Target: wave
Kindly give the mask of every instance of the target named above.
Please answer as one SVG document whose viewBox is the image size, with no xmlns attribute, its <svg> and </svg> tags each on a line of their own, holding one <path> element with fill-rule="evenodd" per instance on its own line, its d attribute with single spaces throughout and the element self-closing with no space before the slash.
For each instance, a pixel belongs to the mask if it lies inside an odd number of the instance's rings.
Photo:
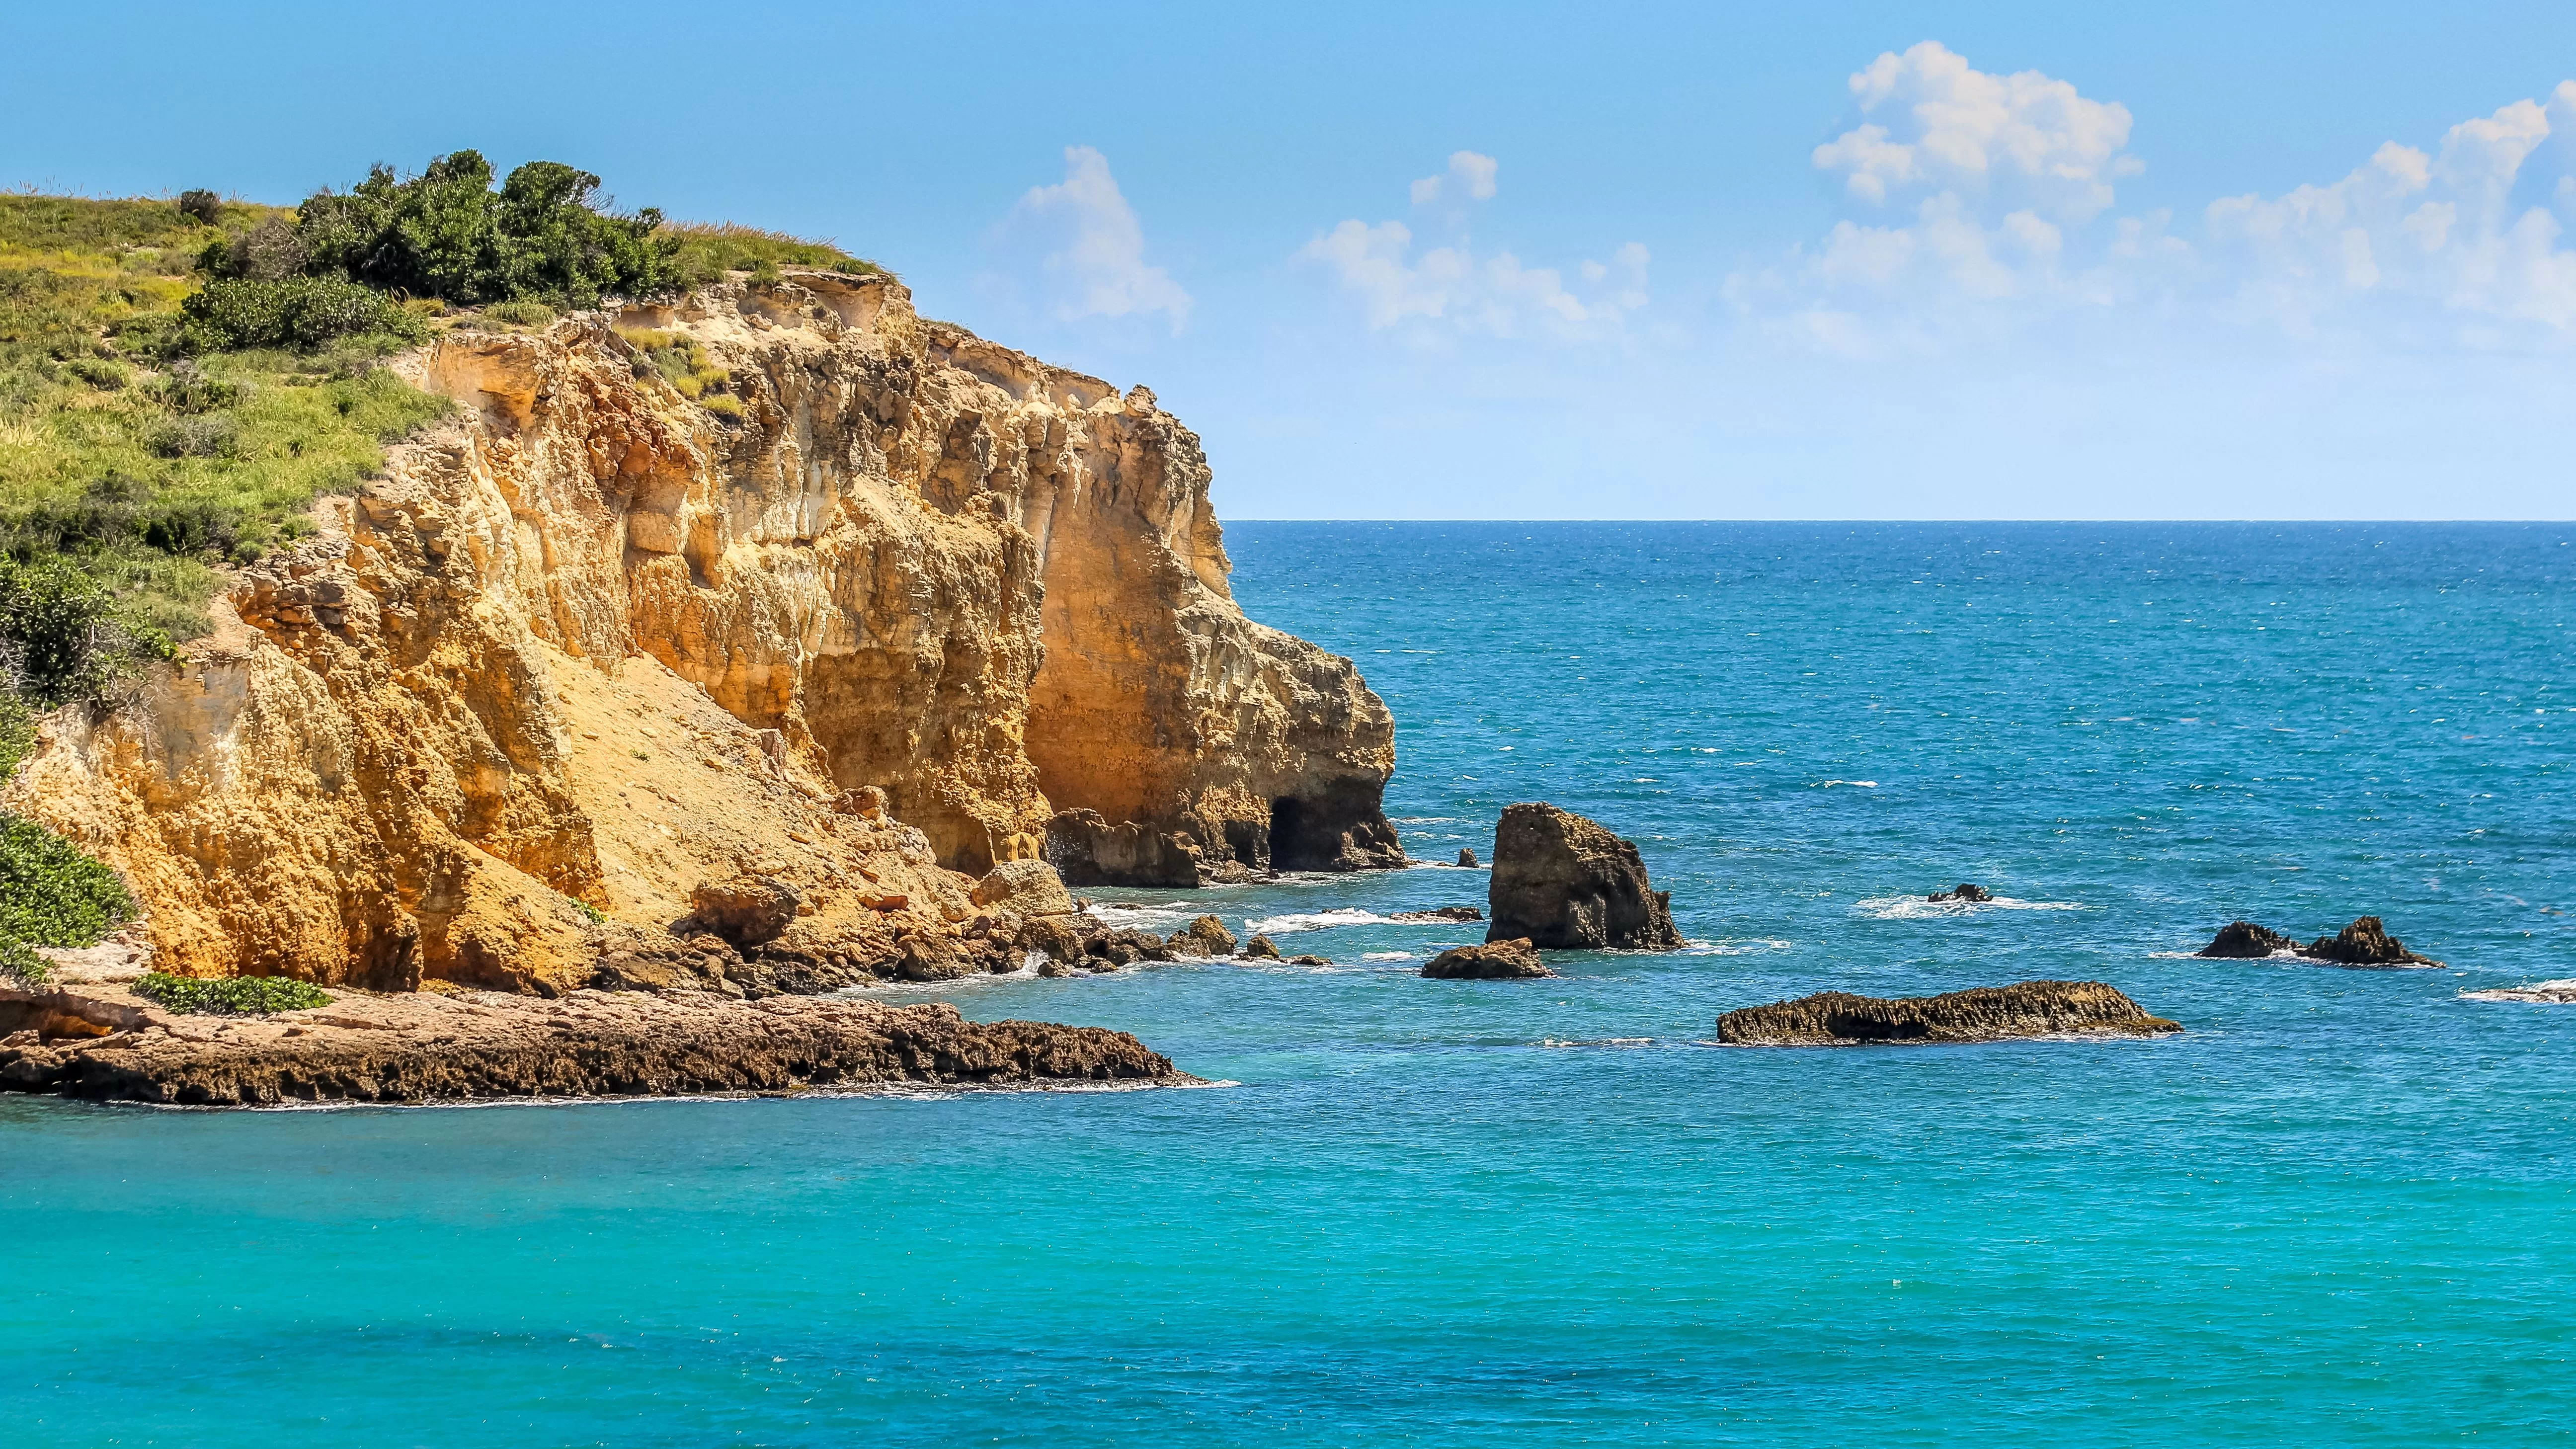
<svg viewBox="0 0 2576 1449">
<path fill-rule="evenodd" d="M 1165 906 L 1095 901 L 1087 909 L 1085 913 L 1113 928 L 1146 929 L 1157 926 L 1183 926 L 1203 912 L 1191 909 L 1187 903 Z"/>
<path fill-rule="evenodd" d="M 1931 901 L 1919 896 L 1888 896 L 1860 900 L 1853 905 L 1854 912 L 1879 920 L 1914 920 L 1975 915 L 1993 911 L 2077 911 L 2089 908 L 2077 902 L 2031 901 L 1999 896 L 1983 902 Z"/>
<path fill-rule="evenodd" d="M 1619 1048 L 1630 1049 L 1655 1045 L 1655 1039 L 1648 1037 L 1632 1038 L 1584 1039 L 1574 1040 L 1545 1038 L 1534 1044 L 1542 1048 Z"/>
<path fill-rule="evenodd" d="M 1755 954 L 1767 951 L 1792 949 L 1794 943 L 1784 940 L 1755 938 L 1718 940 L 1687 939 L 1678 954 L 1726 956 Z"/>
<path fill-rule="evenodd" d="M 1369 911 L 1355 908 L 1334 908 L 1316 912 L 1292 913 L 1247 922 L 1246 929 L 1255 934 L 1273 935 L 1367 925 L 1392 925 L 1403 924 Z"/>
<path fill-rule="evenodd" d="M 2484 1002 L 2506 1002 L 2563 1005 L 2576 1005 L 2576 977 L 2537 982 L 2518 987 L 2480 989 L 2459 992 L 2459 999 Z"/>
<path fill-rule="evenodd" d="M 1423 959 L 1418 953 L 1406 952 L 1371 952 L 1362 954 L 1361 961 L 1410 961 Z"/>
<path fill-rule="evenodd" d="M 1829 779 L 1811 784 L 1810 788 L 1829 788 L 1837 786 L 1845 786 L 1859 788 L 1878 788 L 1878 781 Z"/>
</svg>

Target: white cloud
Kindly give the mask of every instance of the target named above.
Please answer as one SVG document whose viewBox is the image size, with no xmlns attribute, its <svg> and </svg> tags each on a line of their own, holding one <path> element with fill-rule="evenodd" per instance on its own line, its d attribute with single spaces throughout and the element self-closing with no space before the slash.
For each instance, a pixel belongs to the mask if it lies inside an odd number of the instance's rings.
<svg viewBox="0 0 2576 1449">
<path fill-rule="evenodd" d="M 1042 235 L 1050 248 L 1041 266 L 1054 284 L 1058 315 L 1066 320 L 1164 313 L 1177 333 L 1192 307 L 1192 298 L 1163 268 L 1147 264 L 1141 224 L 1115 181 L 1106 158 L 1093 147 L 1066 147 L 1066 178 L 1061 184 L 1031 188 L 1015 207 L 1005 229 Z"/>
<path fill-rule="evenodd" d="M 1451 154 L 1445 174 L 1415 180 L 1411 185 L 1410 196 L 1415 207 L 1433 206 L 1445 198 L 1452 201 L 1491 199 L 1496 193 L 1497 162 L 1493 157 L 1461 149 Z"/>
<path fill-rule="evenodd" d="M 1622 244 L 1606 261 L 1588 260 L 1576 265 L 1571 282 L 1560 268 L 1528 266 L 1510 251 L 1477 253 L 1464 231 L 1464 206 L 1495 196 L 1498 167 L 1495 158 L 1461 150 L 1452 155 L 1445 173 L 1412 182 L 1409 195 L 1419 209 L 1447 208 L 1453 234 L 1443 243 L 1417 249 L 1415 229 L 1403 222 L 1346 219 L 1299 250 L 1298 259 L 1326 267 L 1358 302 L 1371 329 L 1383 330 L 1411 322 L 1487 337 L 1513 337 L 1537 330 L 1565 338 L 1606 331 L 1645 303 L 1649 250 L 1638 242 Z"/>
<path fill-rule="evenodd" d="M 2089 220 L 2113 204 L 2115 177 L 2135 174 L 2142 166 L 2125 152 L 2133 118 L 2123 105 L 2086 99 L 2069 83 L 2032 70 L 2004 77 L 1981 72 L 1938 42 L 1926 40 L 1900 54 L 1884 53 L 1848 82 L 1864 123 L 1813 151 L 1814 166 L 1843 176 L 1846 195 L 1872 206 L 1942 193 L 2007 211 L 2025 210 L 2076 223 Z"/>
</svg>

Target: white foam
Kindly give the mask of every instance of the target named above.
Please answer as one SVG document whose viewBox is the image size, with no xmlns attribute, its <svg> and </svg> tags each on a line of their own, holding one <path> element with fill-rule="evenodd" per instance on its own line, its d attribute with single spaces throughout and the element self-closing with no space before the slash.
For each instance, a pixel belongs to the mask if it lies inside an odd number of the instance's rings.
<svg viewBox="0 0 2576 1449">
<path fill-rule="evenodd" d="M 1654 1045 L 1654 1039 L 1646 1037 L 1633 1038 L 1622 1038 L 1571 1040 L 1546 1038 L 1536 1044 L 1543 1048 L 1609 1048 L 1630 1049 Z"/>
<path fill-rule="evenodd" d="M 1405 952 L 1372 952 L 1363 954 L 1362 961 L 1408 961 L 1422 959 L 1417 953 Z"/>
<path fill-rule="evenodd" d="M 2576 977 L 2538 982 L 2519 987 L 2486 989 L 2460 992 L 2459 999 L 2486 1002 L 2508 1002 L 2562 1005 L 2576 1005 Z"/>
<path fill-rule="evenodd" d="M 1201 913 L 1184 906 L 1169 907 L 1094 901 L 1087 910 L 1087 914 L 1113 928 L 1148 929 L 1157 926 L 1175 926 L 1188 923 Z"/>
<path fill-rule="evenodd" d="M 1350 908 L 1336 908 L 1318 912 L 1294 913 L 1248 922 L 1247 930 L 1254 934 L 1272 935 L 1330 929 L 1350 926 L 1404 924 L 1365 910 Z"/>
<path fill-rule="evenodd" d="M 1837 786 L 1846 786 L 1858 788 L 1878 788 L 1878 781 L 1829 779 L 1814 784 L 1810 788 L 1829 788 Z"/>
<path fill-rule="evenodd" d="M 1784 939 L 1751 939 L 1705 940 L 1689 939 L 1678 954 L 1727 956 L 1753 954 L 1769 951 L 1792 949 L 1793 943 Z"/>
<path fill-rule="evenodd" d="M 1999 896 L 1983 902 L 1931 901 L 1919 896 L 1888 896 L 1860 900 L 1853 905 L 1854 912 L 1879 920 L 1911 920 L 1973 915 L 1993 911 L 2075 911 L 2089 909 L 2081 903 L 2025 900 Z"/>
</svg>

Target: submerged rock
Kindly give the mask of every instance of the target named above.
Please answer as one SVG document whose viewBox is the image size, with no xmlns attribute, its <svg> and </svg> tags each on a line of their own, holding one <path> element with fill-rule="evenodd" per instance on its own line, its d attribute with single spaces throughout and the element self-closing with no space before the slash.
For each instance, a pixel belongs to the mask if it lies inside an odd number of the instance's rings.
<svg viewBox="0 0 2576 1449">
<path fill-rule="evenodd" d="M 2251 922 L 2240 920 L 2220 929 L 2209 944 L 2196 954 L 2204 958 L 2253 959 L 2267 957 L 2279 951 L 2295 948 L 2297 943 L 2291 938 Z"/>
<path fill-rule="evenodd" d="M 1716 1022 L 1719 1041 L 1737 1045 L 1849 1045 L 1871 1043 L 1968 1043 L 2051 1036 L 2152 1036 L 2182 1031 L 2180 1024 L 2151 1015 L 2121 991 L 2099 982 L 2037 981 L 1999 987 L 1983 987 L 1919 998 L 1879 999 L 1832 990 L 1785 1002 L 1727 1012 Z"/>
<path fill-rule="evenodd" d="M 1392 921 L 1414 923 L 1437 922 L 1472 922 L 1485 920 L 1484 912 L 1474 907 L 1450 906 L 1426 910 L 1398 912 L 1387 918 Z"/>
<path fill-rule="evenodd" d="M 2443 964 L 2408 950 L 2385 931 L 2381 918 L 2365 915 L 2335 935 L 2321 936 L 2297 951 L 2301 956 L 2343 965 L 2436 967 Z"/>
<path fill-rule="evenodd" d="M 1684 942 L 1670 918 L 1668 893 L 1654 892 L 1636 846 L 1588 819 L 1542 802 L 1508 805 L 1498 823 L 1489 894 L 1492 917 L 1487 942 L 1527 939 L 1538 946 L 1561 949 L 1610 948 L 1671 949 Z"/>
<path fill-rule="evenodd" d="M 2576 978 L 2532 983 L 2524 986 L 2482 989 L 2461 992 L 2461 999 L 2488 1002 L 2509 1002 L 2560 1005 L 2576 1005 Z"/>
<path fill-rule="evenodd" d="M 1442 952 L 1422 968 L 1421 976 L 1436 979 L 1519 979 L 1552 977 L 1557 974 L 1547 967 L 1530 939 L 1520 938 L 1480 945 L 1455 948 Z"/>
<path fill-rule="evenodd" d="M 1222 957 L 1232 955 L 1237 941 L 1216 915 L 1208 914 L 1196 918 L 1189 926 L 1167 938 L 1166 945 L 1179 955 L 1185 957 Z"/>
<path fill-rule="evenodd" d="M 1951 890 L 1931 893 L 1925 898 L 1929 902 L 1985 903 L 1993 899 L 1992 893 L 1977 884 L 1964 882 Z"/>
<path fill-rule="evenodd" d="M 1462 847 L 1457 854 L 1455 865 L 1462 868 L 1476 868 L 1480 863 L 1476 854 L 1471 848 Z"/>
<path fill-rule="evenodd" d="M 1286 964 L 1306 966 L 1323 966 L 1333 964 L 1329 958 L 1316 955 L 1302 955 L 1286 959 Z"/>
</svg>

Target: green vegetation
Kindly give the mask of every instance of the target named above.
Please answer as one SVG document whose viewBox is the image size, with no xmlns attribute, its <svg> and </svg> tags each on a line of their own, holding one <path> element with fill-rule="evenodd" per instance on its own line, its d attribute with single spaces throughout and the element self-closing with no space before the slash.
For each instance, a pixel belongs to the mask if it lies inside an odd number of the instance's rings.
<svg viewBox="0 0 2576 1449">
<path fill-rule="evenodd" d="M 783 265 L 836 271 L 852 275 L 880 275 L 883 269 L 873 262 L 851 256 L 829 242 L 800 239 L 784 233 L 728 223 L 665 223 L 661 234 L 678 240 L 671 266 L 686 286 L 709 284 L 731 271 L 750 271 L 754 282 L 775 282 Z"/>
<path fill-rule="evenodd" d="M 0 957 L 35 959 L 31 946 L 79 947 L 95 944 L 110 929 L 133 916 L 133 903 L 113 871 L 32 822 L 0 811 Z"/>
<path fill-rule="evenodd" d="M 684 333 L 622 328 L 617 333 L 683 395 L 723 416 L 737 418 L 742 415 L 741 403 L 728 392 L 730 376 L 727 370 L 713 365 L 701 344 Z"/>
<path fill-rule="evenodd" d="M 134 993 L 179 1014 L 243 1016 L 306 1009 L 330 1004 L 333 998 L 311 983 L 290 978 L 253 976 L 206 979 L 187 978 L 156 972 L 143 975 L 133 986 Z"/>
</svg>

